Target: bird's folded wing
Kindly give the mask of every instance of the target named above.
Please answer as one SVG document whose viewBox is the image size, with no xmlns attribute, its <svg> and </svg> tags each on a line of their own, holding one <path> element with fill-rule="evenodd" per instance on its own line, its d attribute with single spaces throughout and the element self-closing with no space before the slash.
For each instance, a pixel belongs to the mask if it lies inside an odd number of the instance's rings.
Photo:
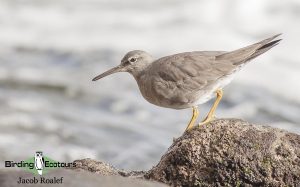
<svg viewBox="0 0 300 187">
<path fill-rule="evenodd" d="M 152 73 L 157 76 L 153 76 L 153 88 L 157 93 L 162 95 L 165 97 L 171 97 L 175 95 L 183 95 L 203 89 L 207 86 L 213 83 L 223 76 L 229 74 L 234 70 L 236 66 L 231 64 L 216 61 L 215 57 L 225 52 L 192 52 L 182 53 L 162 58 L 154 62 L 152 69 Z M 183 92 L 180 94 L 176 94 L 173 92 Z"/>
</svg>

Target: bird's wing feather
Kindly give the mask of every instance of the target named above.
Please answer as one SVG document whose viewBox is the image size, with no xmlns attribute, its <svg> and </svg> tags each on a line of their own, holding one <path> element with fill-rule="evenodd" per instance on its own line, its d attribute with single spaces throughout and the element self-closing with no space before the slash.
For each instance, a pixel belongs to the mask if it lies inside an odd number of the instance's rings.
<svg viewBox="0 0 300 187">
<path fill-rule="evenodd" d="M 188 90 L 188 88 L 193 89 L 197 88 L 202 89 L 206 84 L 206 83 L 217 79 L 217 78 L 227 74 L 231 72 L 236 66 L 229 64 L 222 61 L 217 61 L 215 57 L 225 52 L 209 52 L 209 54 L 206 52 L 198 52 L 190 52 L 182 53 L 166 57 L 163 59 L 159 59 L 156 63 L 161 68 L 155 68 L 159 76 L 164 80 L 169 82 L 173 82 L 177 84 L 184 84 Z"/>
<path fill-rule="evenodd" d="M 226 61 L 227 63 L 231 63 L 235 65 L 240 65 L 245 63 L 262 54 L 278 44 L 279 41 L 281 41 L 281 39 L 273 41 L 276 38 L 282 34 L 278 34 L 269 38 L 256 43 L 246 47 L 242 48 L 229 52 L 216 56 L 216 60 L 219 61 Z"/>
<path fill-rule="evenodd" d="M 153 75 L 153 85 L 152 87 L 156 93 L 162 97 L 179 102 L 187 102 L 189 97 L 185 97 L 193 92 L 195 92 L 204 88 L 210 84 L 214 82 L 219 78 L 231 72 L 236 66 L 229 64 L 222 64 L 215 60 L 215 56 L 225 52 L 216 51 L 214 52 L 192 52 L 182 53 L 170 56 L 164 57 L 153 62 L 152 69 L 151 71 Z M 177 98 L 171 98 L 175 96 Z M 176 92 L 181 92 L 177 94 Z"/>
</svg>

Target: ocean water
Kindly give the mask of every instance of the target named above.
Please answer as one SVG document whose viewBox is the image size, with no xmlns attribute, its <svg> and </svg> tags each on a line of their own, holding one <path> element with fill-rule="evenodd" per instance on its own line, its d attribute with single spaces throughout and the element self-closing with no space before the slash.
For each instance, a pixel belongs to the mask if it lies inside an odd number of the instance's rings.
<svg viewBox="0 0 300 187">
<path fill-rule="evenodd" d="M 94 76 L 118 64 L 125 53 L 134 49 L 143 49 L 157 58 L 167 55 L 185 51 L 204 50 L 233 50 L 256 42 L 281 32 L 283 41 L 276 47 L 247 65 L 224 90 L 224 97 L 217 111 L 217 117 L 226 117 L 241 118 L 253 123 L 273 126 L 300 134 L 300 37 L 300 2 L 295 0 L 253 0 L 249 1 L 243 0 L 178 0 L 152 1 L 130 0 L 123 1 L 109 0 L 0 0 L 0 151 L 0 160 L 21 160 L 32 156 L 36 150 L 43 150 L 44 154 L 56 160 L 65 161 L 89 157 L 110 163 L 119 168 L 141 170 L 150 168 L 157 163 L 162 155 L 170 145 L 174 137 L 179 137 L 183 132 L 191 116 L 191 109 L 175 110 L 157 107 L 148 103 L 143 99 L 133 78 L 128 73 L 119 73 L 96 82 L 90 81 Z M 204 117 L 213 101 L 200 106 L 200 119 Z"/>
</svg>

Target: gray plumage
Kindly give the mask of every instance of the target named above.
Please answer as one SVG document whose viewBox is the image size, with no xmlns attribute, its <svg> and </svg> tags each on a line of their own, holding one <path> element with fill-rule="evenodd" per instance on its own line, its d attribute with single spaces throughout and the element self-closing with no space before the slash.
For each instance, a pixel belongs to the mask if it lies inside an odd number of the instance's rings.
<svg viewBox="0 0 300 187">
<path fill-rule="evenodd" d="M 198 51 L 181 53 L 168 56 L 155 60 L 146 52 L 138 50 L 127 53 L 122 60 L 120 65 L 94 78 L 94 81 L 116 72 L 128 72 L 133 75 L 138 84 L 140 90 L 144 98 L 149 102 L 158 106 L 177 109 L 189 108 L 203 103 L 209 100 L 217 89 L 221 89 L 229 83 L 232 79 L 234 74 L 243 67 L 246 63 L 267 51 L 279 43 L 280 40 L 273 40 L 280 35 L 275 36 L 243 48 L 229 52 L 219 51 Z"/>
</svg>

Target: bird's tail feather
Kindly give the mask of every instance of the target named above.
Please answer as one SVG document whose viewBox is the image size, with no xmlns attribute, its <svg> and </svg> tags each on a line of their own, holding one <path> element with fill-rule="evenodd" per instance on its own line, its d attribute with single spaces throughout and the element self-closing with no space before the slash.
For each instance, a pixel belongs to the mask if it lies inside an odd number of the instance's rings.
<svg viewBox="0 0 300 187">
<path fill-rule="evenodd" d="M 275 40 L 273 40 L 282 34 L 278 34 L 276 35 L 271 37 L 267 39 L 263 40 L 259 42 L 243 48 L 233 51 L 229 52 L 216 56 L 216 59 L 219 60 L 224 60 L 229 61 L 233 64 L 236 65 L 240 65 L 251 60 L 264 53 L 278 44 L 281 40 L 282 39 Z"/>
<path fill-rule="evenodd" d="M 252 54 L 248 59 L 247 57 L 247 61 L 249 61 L 264 53 L 274 47 L 279 44 L 279 42 L 283 39 L 280 39 L 273 41 L 266 44 L 261 47 L 254 52 L 256 53 Z"/>
</svg>

